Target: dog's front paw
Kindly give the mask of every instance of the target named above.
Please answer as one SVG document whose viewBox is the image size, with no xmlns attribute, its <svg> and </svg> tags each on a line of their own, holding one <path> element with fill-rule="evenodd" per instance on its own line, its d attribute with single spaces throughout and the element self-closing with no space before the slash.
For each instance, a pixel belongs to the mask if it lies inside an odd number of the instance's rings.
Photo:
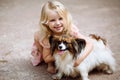
<svg viewBox="0 0 120 80">
<path fill-rule="evenodd" d="M 56 74 L 52 76 L 52 79 L 55 80 L 60 80 L 62 76 L 62 74 Z"/>
<path fill-rule="evenodd" d="M 111 70 L 107 70 L 103 72 L 107 74 L 112 74 L 114 72 Z"/>
<path fill-rule="evenodd" d="M 52 78 L 54 80 L 60 80 L 60 77 L 56 75 L 53 75 Z"/>
<path fill-rule="evenodd" d="M 81 79 L 84 80 L 91 80 L 87 78 L 83 78 L 85 79 Z"/>
</svg>

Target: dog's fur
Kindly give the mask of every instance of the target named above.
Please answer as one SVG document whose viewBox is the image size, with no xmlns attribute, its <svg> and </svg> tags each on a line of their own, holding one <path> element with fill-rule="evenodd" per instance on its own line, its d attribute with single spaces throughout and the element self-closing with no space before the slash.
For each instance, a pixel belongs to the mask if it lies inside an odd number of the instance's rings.
<svg viewBox="0 0 120 80">
<path fill-rule="evenodd" d="M 72 36 L 66 35 L 62 35 L 64 36 L 50 36 L 49 40 L 50 42 L 51 48 L 51 52 L 53 55 L 55 59 L 55 62 L 56 68 L 58 71 L 58 73 L 52 76 L 54 77 L 51 78 L 55 79 L 59 79 L 57 80 L 61 79 L 63 75 L 68 76 L 77 77 L 75 76 L 81 75 L 82 80 L 89 80 L 88 77 L 88 73 L 95 68 L 98 68 L 96 69 L 101 70 L 109 74 L 113 73 L 115 70 L 116 62 L 115 64 L 115 59 L 113 58 L 111 50 L 107 47 L 107 45 L 106 40 L 100 37 L 101 36 L 91 35 L 90 40 L 93 42 L 94 46 L 93 50 L 92 51 L 83 62 L 81 62 L 79 66 L 75 67 L 74 68 L 74 63 L 77 58 L 84 54 L 84 49 L 86 45 L 86 41 L 83 39 L 75 38 L 77 39 L 70 37 Z"/>
</svg>

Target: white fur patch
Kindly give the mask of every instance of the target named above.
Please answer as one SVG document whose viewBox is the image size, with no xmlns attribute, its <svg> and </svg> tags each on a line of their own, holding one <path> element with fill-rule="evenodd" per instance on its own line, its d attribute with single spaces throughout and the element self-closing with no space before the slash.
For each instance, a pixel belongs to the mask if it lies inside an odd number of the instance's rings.
<svg viewBox="0 0 120 80">
<path fill-rule="evenodd" d="M 63 42 L 57 47 L 61 50 L 65 50 L 66 48 L 66 46 Z"/>
</svg>

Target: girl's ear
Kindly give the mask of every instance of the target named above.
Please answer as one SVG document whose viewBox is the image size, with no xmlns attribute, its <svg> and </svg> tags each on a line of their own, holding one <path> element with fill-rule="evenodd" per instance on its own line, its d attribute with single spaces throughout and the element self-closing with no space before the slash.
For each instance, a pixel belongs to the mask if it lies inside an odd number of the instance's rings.
<svg viewBox="0 0 120 80">
<path fill-rule="evenodd" d="M 56 43 L 53 36 L 50 36 L 49 38 L 50 48 L 50 52 L 53 56 L 54 50 L 55 52 Z"/>
</svg>

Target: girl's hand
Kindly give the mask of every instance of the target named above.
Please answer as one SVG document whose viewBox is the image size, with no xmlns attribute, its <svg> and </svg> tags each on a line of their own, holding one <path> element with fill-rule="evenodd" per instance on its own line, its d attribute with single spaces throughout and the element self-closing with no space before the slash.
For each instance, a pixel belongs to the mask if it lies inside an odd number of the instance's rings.
<svg viewBox="0 0 120 80">
<path fill-rule="evenodd" d="M 80 63 L 78 59 L 77 59 L 74 64 L 74 67 L 77 67 Z"/>
</svg>

